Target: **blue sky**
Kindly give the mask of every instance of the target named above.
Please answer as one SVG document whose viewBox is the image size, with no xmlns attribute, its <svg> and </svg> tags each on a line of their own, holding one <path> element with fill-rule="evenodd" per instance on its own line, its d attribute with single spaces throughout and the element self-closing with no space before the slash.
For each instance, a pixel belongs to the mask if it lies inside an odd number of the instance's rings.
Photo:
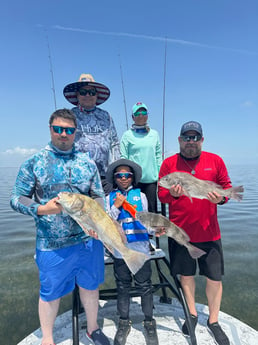
<svg viewBox="0 0 258 345">
<path fill-rule="evenodd" d="M 29 155 L 45 146 L 49 139 L 48 119 L 55 108 L 48 47 L 49 43 L 57 108 L 72 107 L 63 96 L 62 92 L 65 85 L 77 81 L 81 73 L 91 73 L 97 81 L 105 84 L 111 89 L 111 98 L 101 106 L 110 112 L 115 122 L 120 137 L 126 129 L 125 100 L 129 125 L 131 124 L 131 107 L 137 101 L 143 101 L 149 108 L 149 125 L 159 131 L 162 143 L 165 40 L 167 45 L 165 82 L 164 143 L 165 156 L 178 152 L 177 138 L 182 123 L 191 120 L 198 120 L 203 126 L 205 141 L 202 149 L 220 154 L 227 164 L 257 163 L 258 159 L 258 2 L 254 0 L 188 0 L 94 1 L 39 0 L 14 1 L 2 2 L 0 15 L 1 63 L 1 120 L 3 124 L 0 145 L 0 166 L 17 166 Z M 125 98 L 123 96 L 120 66 L 122 70 Z"/>
</svg>

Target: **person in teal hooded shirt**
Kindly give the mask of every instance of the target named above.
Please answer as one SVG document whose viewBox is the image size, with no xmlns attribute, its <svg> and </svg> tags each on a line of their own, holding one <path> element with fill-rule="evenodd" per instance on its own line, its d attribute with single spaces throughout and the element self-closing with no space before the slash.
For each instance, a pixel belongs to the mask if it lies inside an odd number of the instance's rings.
<svg viewBox="0 0 258 345">
<path fill-rule="evenodd" d="M 159 135 L 157 131 L 149 127 L 148 122 L 148 110 L 146 105 L 141 102 L 137 102 L 132 109 L 132 118 L 134 122 L 130 129 L 125 132 L 122 136 L 120 144 L 121 154 L 121 158 L 128 159 L 140 165 L 142 169 L 142 177 L 137 186 L 146 195 L 148 202 L 148 212 L 157 212 L 157 184 L 159 171 L 162 161 L 162 156 Z"/>
</svg>

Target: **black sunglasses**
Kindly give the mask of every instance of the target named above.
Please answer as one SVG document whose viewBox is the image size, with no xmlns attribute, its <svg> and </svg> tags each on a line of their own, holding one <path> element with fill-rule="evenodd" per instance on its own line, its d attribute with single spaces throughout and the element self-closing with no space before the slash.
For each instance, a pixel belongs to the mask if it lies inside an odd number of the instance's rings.
<svg viewBox="0 0 258 345">
<path fill-rule="evenodd" d="M 74 134 L 74 133 L 76 129 L 77 128 L 71 127 L 64 127 L 52 125 L 50 127 L 52 128 L 54 132 L 58 134 L 62 134 L 64 130 L 67 135 L 71 135 Z"/>
<path fill-rule="evenodd" d="M 90 96 L 95 96 L 97 92 L 95 89 L 81 89 L 78 91 L 81 96 L 86 96 L 88 94 Z"/>
<path fill-rule="evenodd" d="M 192 140 L 195 142 L 197 142 L 201 140 L 202 138 L 202 136 L 200 135 L 189 136 L 191 135 L 187 136 L 189 135 L 182 135 L 181 137 L 184 142 L 190 142 Z"/>
</svg>

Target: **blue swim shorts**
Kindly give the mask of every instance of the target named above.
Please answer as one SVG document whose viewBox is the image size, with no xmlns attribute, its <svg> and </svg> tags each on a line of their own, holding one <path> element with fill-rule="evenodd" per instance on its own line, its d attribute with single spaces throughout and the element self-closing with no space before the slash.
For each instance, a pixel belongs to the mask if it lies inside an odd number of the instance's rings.
<svg viewBox="0 0 258 345">
<path fill-rule="evenodd" d="M 64 248 L 51 251 L 46 251 L 36 250 L 36 256 L 35 260 L 39 270 L 40 288 L 40 296 L 43 301 L 51 301 L 59 298 L 71 292 L 75 288 L 75 284 L 88 290 L 95 290 L 104 280 L 104 252 L 103 245 L 99 240 L 91 239 L 87 242 L 85 242 Z"/>
</svg>

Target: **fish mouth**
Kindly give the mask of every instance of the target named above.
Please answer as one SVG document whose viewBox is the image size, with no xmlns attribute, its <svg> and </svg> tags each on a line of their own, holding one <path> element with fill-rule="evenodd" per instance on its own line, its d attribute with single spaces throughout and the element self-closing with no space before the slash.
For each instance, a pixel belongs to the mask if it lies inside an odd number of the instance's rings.
<svg viewBox="0 0 258 345">
<path fill-rule="evenodd" d="M 68 192 L 59 192 L 57 196 L 58 200 L 62 199 L 63 194 L 64 195 L 69 197 L 69 194 L 72 194 Z"/>
</svg>

